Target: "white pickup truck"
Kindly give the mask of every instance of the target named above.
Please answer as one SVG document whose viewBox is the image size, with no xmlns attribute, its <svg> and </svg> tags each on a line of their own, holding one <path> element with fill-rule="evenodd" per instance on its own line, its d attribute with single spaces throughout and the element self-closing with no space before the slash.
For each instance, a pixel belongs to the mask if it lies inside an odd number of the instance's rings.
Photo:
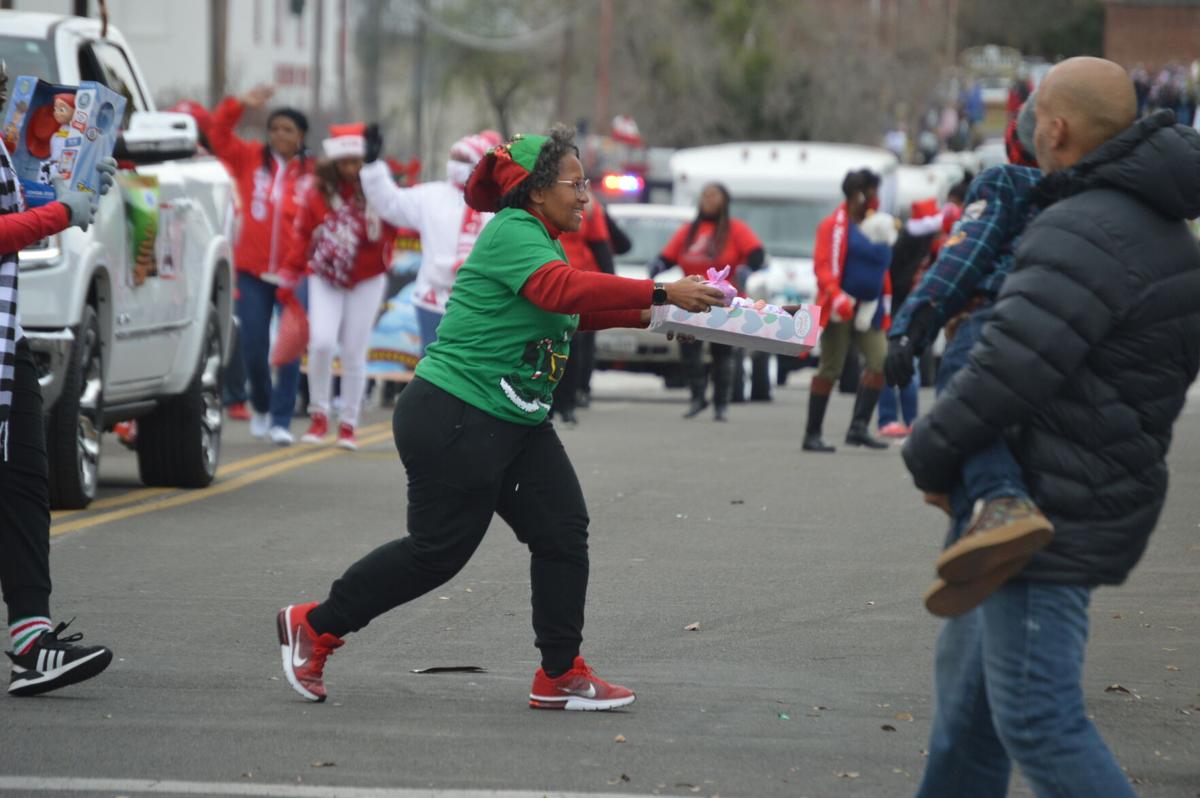
<svg viewBox="0 0 1200 798">
<path fill-rule="evenodd" d="M 87 18 L 0 11 L 0 53 L 10 78 L 24 74 L 71 86 L 88 79 L 100 82 L 127 98 L 127 106 L 117 158 L 137 164 L 137 173 L 159 179 L 159 247 L 154 274 L 135 273 L 127 226 L 126 204 L 117 186 L 101 200 L 96 219 L 86 233 L 73 228 L 20 253 L 20 320 L 36 356 L 47 415 L 51 502 L 54 508 L 85 508 L 97 494 L 101 434 L 123 420 L 138 419 L 136 446 L 140 477 L 147 485 L 202 487 L 213 481 L 218 463 L 222 422 L 221 383 L 232 331 L 233 274 L 230 247 L 223 231 L 232 185 L 223 168 L 215 159 L 198 157 L 195 121 L 183 114 L 158 113 L 132 53 L 118 31 Z"/>
</svg>

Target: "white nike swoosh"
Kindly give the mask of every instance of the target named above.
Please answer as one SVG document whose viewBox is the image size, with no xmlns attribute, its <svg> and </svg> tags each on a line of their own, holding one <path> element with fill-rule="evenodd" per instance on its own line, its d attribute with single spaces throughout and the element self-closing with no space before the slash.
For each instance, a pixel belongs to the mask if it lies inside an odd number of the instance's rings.
<svg viewBox="0 0 1200 798">
<path fill-rule="evenodd" d="M 577 690 L 573 690 L 566 688 L 559 688 L 560 691 L 568 694 L 590 699 L 594 699 L 596 695 L 596 690 L 595 685 L 589 683 L 587 691 Z"/>
<path fill-rule="evenodd" d="M 297 642 L 293 642 L 292 651 L 292 665 L 297 668 L 301 667 L 309 660 L 306 658 L 298 658 L 298 647 L 297 643 L 303 628 L 298 625 L 296 629 L 295 640 Z"/>
</svg>

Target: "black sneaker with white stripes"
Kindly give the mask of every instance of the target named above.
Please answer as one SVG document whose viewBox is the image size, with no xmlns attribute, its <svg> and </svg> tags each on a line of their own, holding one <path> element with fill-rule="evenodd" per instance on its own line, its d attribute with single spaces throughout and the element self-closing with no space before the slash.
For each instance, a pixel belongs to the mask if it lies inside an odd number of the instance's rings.
<svg viewBox="0 0 1200 798">
<path fill-rule="evenodd" d="M 101 673 L 112 662 L 112 651 L 102 646 L 82 646 L 77 644 L 83 634 L 77 633 L 64 637 L 58 637 L 69 626 L 69 622 L 61 623 L 52 631 L 44 633 L 25 654 L 18 656 L 8 652 L 12 664 L 9 694 L 19 696 L 32 696 L 53 690 L 88 679 Z"/>
</svg>

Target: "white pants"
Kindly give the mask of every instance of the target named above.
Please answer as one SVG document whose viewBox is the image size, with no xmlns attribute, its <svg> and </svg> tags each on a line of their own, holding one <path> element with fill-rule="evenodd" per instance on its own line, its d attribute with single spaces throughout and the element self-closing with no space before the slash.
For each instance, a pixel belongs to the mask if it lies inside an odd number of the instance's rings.
<svg viewBox="0 0 1200 798">
<path fill-rule="evenodd" d="M 349 289 L 340 288 L 317 276 L 308 277 L 308 292 L 310 336 L 308 351 L 308 374 L 310 398 L 309 412 L 329 415 L 331 402 L 333 361 L 335 352 L 340 356 L 341 381 L 339 421 L 356 427 L 366 384 L 366 364 L 369 339 L 386 286 L 386 275 L 382 274 L 363 281 Z"/>
</svg>

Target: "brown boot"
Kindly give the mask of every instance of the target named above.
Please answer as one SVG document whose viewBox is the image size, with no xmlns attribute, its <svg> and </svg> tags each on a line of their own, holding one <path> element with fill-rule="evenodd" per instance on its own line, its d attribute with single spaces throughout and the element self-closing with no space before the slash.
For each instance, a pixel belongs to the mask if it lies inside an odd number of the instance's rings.
<svg viewBox="0 0 1200 798">
<path fill-rule="evenodd" d="M 1001 564 L 998 568 L 970 581 L 951 583 L 938 578 L 926 592 L 923 598 L 927 610 L 936 616 L 949 618 L 960 615 L 974 608 L 1016 575 L 1025 567 L 1032 557 L 1027 555 Z"/>
<path fill-rule="evenodd" d="M 977 502 L 974 515 L 962 537 L 944 551 L 936 563 L 938 575 L 948 583 L 967 583 L 980 580 L 1014 561 L 1026 560 L 1049 543 L 1053 535 L 1053 526 L 1032 502 L 1024 498 L 1008 497 Z"/>
</svg>

